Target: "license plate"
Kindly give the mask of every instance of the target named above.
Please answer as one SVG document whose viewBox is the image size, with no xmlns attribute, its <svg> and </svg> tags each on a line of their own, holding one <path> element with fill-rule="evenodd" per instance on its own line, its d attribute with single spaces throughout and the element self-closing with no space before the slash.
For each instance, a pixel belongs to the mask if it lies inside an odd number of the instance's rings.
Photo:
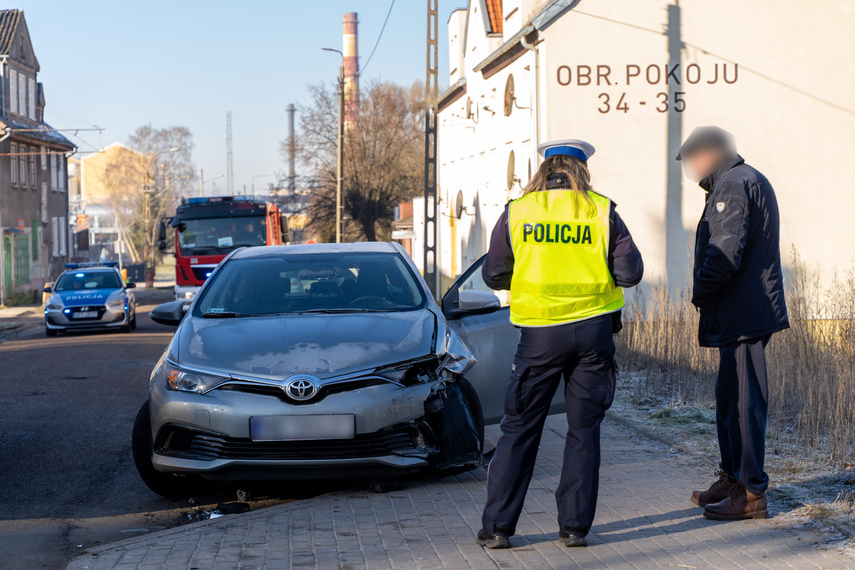
<svg viewBox="0 0 855 570">
<path fill-rule="evenodd" d="M 80 312 L 72 314 L 72 317 L 76 319 L 97 318 L 99 313 L 96 311 L 86 311 L 84 312 Z"/>
<path fill-rule="evenodd" d="M 250 436 L 253 441 L 288 441 L 334 439 L 353 439 L 355 435 L 355 423 L 353 414 L 336 414 L 332 415 L 273 416 L 250 417 Z"/>
</svg>

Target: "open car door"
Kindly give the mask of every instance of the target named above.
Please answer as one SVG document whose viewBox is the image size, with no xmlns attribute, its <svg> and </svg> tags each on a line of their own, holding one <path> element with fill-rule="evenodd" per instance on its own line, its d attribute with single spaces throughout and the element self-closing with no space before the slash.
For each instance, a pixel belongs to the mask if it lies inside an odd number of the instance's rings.
<svg viewBox="0 0 855 570">
<path fill-rule="evenodd" d="M 475 366 L 465 375 L 475 389 L 481 402 L 485 424 L 499 423 L 504 415 L 504 397 L 520 335 L 520 331 L 509 322 L 509 291 L 493 291 L 483 281 L 481 267 L 486 256 L 482 256 L 455 282 L 442 299 L 441 306 L 447 322 L 477 359 Z M 553 400 L 552 413 L 563 410 L 563 386 Z"/>
</svg>

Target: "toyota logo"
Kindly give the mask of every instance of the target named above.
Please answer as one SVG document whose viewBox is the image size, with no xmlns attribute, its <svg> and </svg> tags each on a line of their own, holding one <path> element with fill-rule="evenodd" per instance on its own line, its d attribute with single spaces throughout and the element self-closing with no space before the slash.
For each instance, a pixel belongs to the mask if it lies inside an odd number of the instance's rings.
<svg viewBox="0 0 855 570">
<path fill-rule="evenodd" d="M 307 376 L 299 376 L 291 379 L 285 386 L 285 391 L 290 398 L 296 401 L 306 401 L 311 399 L 316 396 L 319 390 L 317 379 Z"/>
</svg>

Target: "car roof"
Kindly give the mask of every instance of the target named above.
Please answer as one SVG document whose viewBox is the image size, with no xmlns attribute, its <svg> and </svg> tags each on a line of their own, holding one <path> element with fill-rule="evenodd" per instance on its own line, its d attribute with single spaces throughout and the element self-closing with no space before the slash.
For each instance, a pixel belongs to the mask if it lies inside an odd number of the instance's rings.
<svg viewBox="0 0 855 570">
<path fill-rule="evenodd" d="M 251 247 L 241 250 L 234 254 L 233 259 L 269 256 L 329 253 L 399 253 L 392 243 L 384 242 L 358 242 L 356 243 L 343 243 L 339 244 L 333 243 L 311 244 L 272 246 Z"/>
</svg>

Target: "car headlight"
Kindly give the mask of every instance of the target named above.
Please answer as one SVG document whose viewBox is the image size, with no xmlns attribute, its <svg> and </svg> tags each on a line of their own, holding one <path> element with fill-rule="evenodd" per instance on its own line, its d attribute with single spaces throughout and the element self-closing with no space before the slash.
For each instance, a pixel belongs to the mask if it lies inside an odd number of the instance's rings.
<svg viewBox="0 0 855 570">
<path fill-rule="evenodd" d="M 222 376 L 203 372 L 196 370 L 185 369 L 168 361 L 164 361 L 163 366 L 163 370 L 165 378 L 165 385 L 168 390 L 200 393 L 204 393 L 229 379 L 227 376 Z"/>
<path fill-rule="evenodd" d="M 421 383 L 431 382 L 439 379 L 439 372 L 440 364 L 436 357 L 432 356 L 422 358 L 397 364 L 377 370 L 375 373 L 405 386 L 409 386 Z"/>
<path fill-rule="evenodd" d="M 106 303 L 108 307 L 113 308 L 120 308 L 124 307 L 124 305 L 125 301 L 123 297 L 118 297 L 118 298 L 111 300 Z"/>
<path fill-rule="evenodd" d="M 53 299 L 52 299 L 46 304 L 45 308 L 48 310 L 59 310 L 63 309 L 63 305 L 60 301 Z"/>
</svg>

